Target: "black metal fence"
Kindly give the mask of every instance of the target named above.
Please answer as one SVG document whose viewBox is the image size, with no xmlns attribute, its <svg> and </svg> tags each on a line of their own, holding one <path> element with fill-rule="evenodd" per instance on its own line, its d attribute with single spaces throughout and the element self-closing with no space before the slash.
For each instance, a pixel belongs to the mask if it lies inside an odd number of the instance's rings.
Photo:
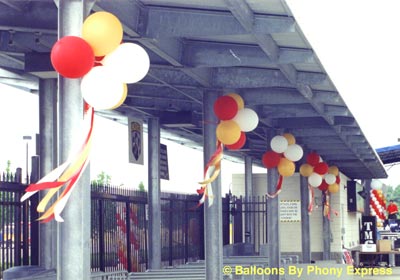
<svg viewBox="0 0 400 280">
<path fill-rule="evenodd" d="M 135 190 L 131 190 L 119 187 L 92 185 L 91 204 L 91 263 L 92 271 L 106 271 L 127 270 L 131 272 L 138 271 L 145 271 L 148 267 L 148 214 L 147 193 Z M 15 265 L 35 265 L 38 261 L 38 226 L 36 209 L 37 201 L 37 194 L 26 202 L 20 204 L 20 199 L 24 192 L 26 185 L 16 182 L 0 182 L 0 272 Z M 203 206 L 197 207 L 199 197 L 195 195 L 187 195 L 167 193 L 161 193 L 161 239 L 162 249 L 161 254 L 163 266 L 171 266 L 204 258 L 204 219 Z M 253 197 L 249 199 L 227 195 L 223 200 L 223 234 L 224 244 L 244 242 L 249 235 L 256 251 L 260 244 L 267 243 L 267 222 L 266 201 L 265 197 Z M 245 228 L 245 219 L 249 219 L 251 227 Z M 11 177 L 1 179 L 12 181 Z"/>
<path fill-rule="evenodd" d="M 19 265 L 37 265 L 38 253 L 37 247 L 38 241 L 38 227 L 36 222 L 32 221 L 37 218 L 36 213 L 37 200 L 34 198 L 21 203 L 20 200 L 25 191 L 26 185 L 20 183 L 21 181 L 20 170 L 14 173 L 3 173 L 0 177 L 0 279 L 3 271 L 8 268 Z"/>
<path fill-rule="evenodd" d="M 226 244 L 241 243 L 246 241 L 246 236 L 254 246 L 255 252 L 258 252 L 259 245 L 267 243 L 267 200 L 265 196 L 254 196 L 249 198 L 240 196 L 239 197 L 228 194 L 223 198 L 223 243 Z M 245 223 L 246 218 L 248 220 L 250 225 L 246 230 Z"/>
<path fill-rule="evenodd" d="M 124 269 L 130 271 L 144 271 L 148 266 L 148 257 L 147 253 L 148 243 L 148 217 L 147 192 L 126 189 L 119 187 L 92 185 L 92 206 L 91 216 L 92 228 L 91 232 L 92 244 L 92 271 L 112 271 Z M 196 207 L 198 200 L 198 195 L 185 195 L 166 193 L 161 194 L 161 229 L 162 245 L 161 254 L 163 266 L 180 264 L 192 260 L 203 258 L 203 207 Z"/>
</svg>

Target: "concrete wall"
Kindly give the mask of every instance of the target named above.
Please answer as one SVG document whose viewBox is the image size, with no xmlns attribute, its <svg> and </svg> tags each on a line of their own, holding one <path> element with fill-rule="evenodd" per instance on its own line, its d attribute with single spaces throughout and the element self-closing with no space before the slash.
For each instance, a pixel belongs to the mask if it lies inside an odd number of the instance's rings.
<svg viewBox="0 0 400 280">
<path fill-rule="evenodd" d="M 343 188 L 347 183 L 347 178 L 341 173 L 341 177 L 340 192 L 331 195 L 331 207 L 333 211 L 331 214 L 331 245 L 332 259 L 339 259 L 342 251 L 342 238 L 345 247 L 351 247 L 359 244 L 358 225 L 358 221 L 361 216 L 361 213 L 351 213 L 347 212 L 347 191 Z M 321 190 L 315 189 L 314 209 L 310 215 L 311 246 L 312 258 L 316 260 L 322 259 L 323 244 L 322 227 L 322 205 Z M 295 222 L 280 222 L 281 252 L 301 254 L 301 221 Z M 297 173 L 290 177 L 284 178 L 282 186 L 282 191 L 279 195 L 280 201 L 285 200 L 300 200 L 300 175 Z M 254 189 L 253 194 L 262 196 L 266 194 L 267 184 L 267 174 L 253 174 Z M 239 196 L 240 195 L 244 196 L 244 174 L 234 174 L 232 180 L 232 193 Z M 344 236 L 341 235 L 344 228 Z M 338 215 L 334 214 L 337 211 Z"/>
</svg>

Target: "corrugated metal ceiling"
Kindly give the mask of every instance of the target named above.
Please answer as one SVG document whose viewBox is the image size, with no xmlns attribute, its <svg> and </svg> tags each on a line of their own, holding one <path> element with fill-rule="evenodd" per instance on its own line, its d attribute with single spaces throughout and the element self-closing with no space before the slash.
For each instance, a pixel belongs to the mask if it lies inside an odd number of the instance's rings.
<svg viewBox="0 0 400 280">
<path fill-rule="evenodd" d="M 93 11 L 105 10 L 115 14 L 124 25 L 125 36 L 123 40 L 139 43 L 149 51 L 152 66 L 149 73 L 141 82 L 129 85 L 129 95 L 123 106 L 112 112 L 102 112 L 107 116 L 121 120 L 129 116 L 145 118 L 152 116 L 160 117 L 165 131 L 175 140 L 188 145 L 202 145 L 202 94 L 220 94 L 229 90 L 239 93 L 244 99 L 247 107 L 254 109 L 258 114 L 260 122 L 256 130 L 249 134 L 245 149 L 229 154 L 240 157 L 247 155 L 253 157 L 256 163 L 260 163 L 260 157 L 269 147 L 265 131 L 273 129 L 276 133 L 291 132 L 306 150 L 318 152 L 328 164 L 339 166 L 340 170 L 352 179 L 381 178 L 388 177 L 378 156 L 368 142 L 352 114 L 347 107 L 301 30 L 286 4 L 283 0 L 258 1 L 254 0 L 119 0 L 113 1 L 97 0 Z M 37 77 L 56 77 L 49 61 L 49 52 L 57 37 L 57 8 L 52 0 L 40 1 L 4 1 L 0 2 L 0 82 L 37 92 Z"/>
</svg>

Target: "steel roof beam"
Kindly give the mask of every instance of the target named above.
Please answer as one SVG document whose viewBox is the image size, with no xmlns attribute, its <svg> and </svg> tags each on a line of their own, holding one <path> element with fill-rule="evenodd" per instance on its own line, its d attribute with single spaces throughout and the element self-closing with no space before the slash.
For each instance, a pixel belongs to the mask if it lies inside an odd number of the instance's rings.
<svg viewBox="0 0 400 280">
<path fill-rule="evenodd" d="M 279 57 L 277 61 L 272 61 L 258 45 L 241 45 L 226 43 L 195 41 L 186 41 L 184 45 L 184 65 L 191 67 L 219 67 L 242 66 L 268 66 L 285 63 L 314 63 L 314 54 L 312 50 L 289 48 L 279 48 Z"/>
</svg>

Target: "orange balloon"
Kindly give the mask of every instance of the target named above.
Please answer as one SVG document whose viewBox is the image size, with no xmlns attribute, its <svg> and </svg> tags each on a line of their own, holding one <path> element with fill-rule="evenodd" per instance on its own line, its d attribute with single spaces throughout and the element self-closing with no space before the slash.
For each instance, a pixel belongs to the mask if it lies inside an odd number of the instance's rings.
<svg viewBox="0 0 400 280">
<path fill-rule="evenodd" d="M 229 94 L 225 94 L 233 98 L 236 102 L 238 106 L 238 110 L 245 108 L 244 107 L 244 101 L 241 96 L 235 93 L 227 93 Z"/>
<path fill-rule="evenodd" d="M 329 173 L 334 175 L 337 176 L 339 175 L 339 170 L 337 166 L 332 165 L 332 166 L 329 167 L 328 172 Z"/>
<path fill-rule="evenodd" d="M 338 184 L 336 183 L 329 185 L 328 190 L 330 193 L 334 193 L 338 192 L 340 188 Z"/>
<path fill-rule="evenodd" d="M 278 172 L 281 176 L 288 177 L 293 175 L 295 171 L 295 164 L 291 161 L 285 158 L 281 158 L 277 168 L 278 170 Z"/>
<path fill-rule="evenodd" d="M 121 106 L 124 102 L 127 96 L 128 91 L 127 84 L 124 83 L 123 86 L 123 91 L 124 91 L 121 97 L 121 98 L 116 105 L 115 105 L 111 108 L 109 109 L 115 109 Z"/>
<path fill-rule="evenodd" d="M 227 120 L 229 121 L 221 121 L 218 125 L 216 129 L 216 135 L 218 140 L 222 143 L 226 145 L 231 145 L 237 142 L 239 139 L 241 135 L 241 130 L 239 126 L 236 122 L 232 120 Z"/>
<path fill-rule="evenodd" d="M 101 11 L 92 14 L 88 17 L 85 20 L 82 27 L 82 37 L 92 48 L 95 56 L 103 56 L 108 54 L 117 48 L 121 42 L 123 37 L 123 28 L 121 23 L 118 18 L 114 15 L 108 12 Z"/>
<path fill-rule="evenodd" d="M 309 164 L 305 163 L 300 166 L 300 170 L 299 171 L 301 175 L 305 177 L 309 177 L 313 172 L 313 167 Z"/>
<path fill-rule="evenodd" d="M 284 133 L 283 136 L 284 137 L 287 139 L 288 143 L 288 145 L 291 145 L 296 143 L 295 137 L 291 134 L 289 133 Z"/>
</svg>

